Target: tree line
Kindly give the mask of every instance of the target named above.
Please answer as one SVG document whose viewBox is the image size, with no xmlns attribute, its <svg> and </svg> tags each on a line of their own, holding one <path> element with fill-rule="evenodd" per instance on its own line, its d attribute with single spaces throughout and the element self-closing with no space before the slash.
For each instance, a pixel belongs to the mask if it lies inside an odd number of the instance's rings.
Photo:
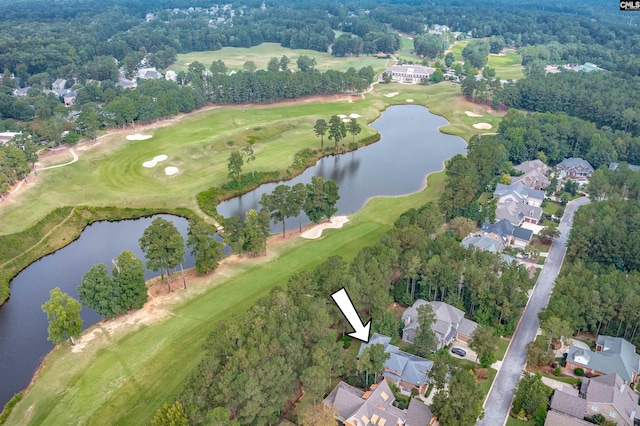
<svg viewBox="0 0 640 426">
<path fill-rule="evenodd" d="M 431 237 L 443 222 L 435 205 L 429 204 L 419 209 L 411 209 L 399 218 L 395 227 L 376 244 L 363 249 L 349 262 L 338 256 L 330 257 L 313 270 L 302 271 L 292 276 L 286 286 L 276 288 L 247 312 L 216 325 L 205 345 L 205 357 L 187 380 L 178 400 L 190 424 L 208 424 L 211 416 L 225 415 L 242 424 L 276 422 L 282 415 L 282 408 L 287 401 L 295 400 L 303 388 L 306 397 L 318 402 L 331 389 L 331 376 L 352 376 L 355 365 L 345 365 L 345 359 L 339 338 L 345 335 L 349 327 L 344 317 L 331 301 L 330 294 L 345 287 L 361 317 L 372 318 L 374 330 L 395 338 L 399 337 L 400 325 L 387 310 L 399 288 L 410 297 L 411 291 L 428 300 L 443 300 L 464 309 L 483 324 L 501 322 L 513 325 L 500 327 L 501 331 L 512 329 L 525 298 L 523 284 L 529 281 L 523 267 L 504 264 L 499 256 L 466 249 L 450 236 Z M 438 398 L 438 409 L 444 418 L 459 419 L 465 424 L 477 418 L 480 398 L 474 382 L 466 380 L 453 368 L 450 387 L 460 390 L 470 404 L 463 413 L 453 410 L 444 392 Z M 379 370 L 369 363 L 378 364 L 381 359 L 374 354 L 359 363 L 358 370 L 365 375 Z M 403 303 L 412 303 L 406 296 Z"/>
</svg>

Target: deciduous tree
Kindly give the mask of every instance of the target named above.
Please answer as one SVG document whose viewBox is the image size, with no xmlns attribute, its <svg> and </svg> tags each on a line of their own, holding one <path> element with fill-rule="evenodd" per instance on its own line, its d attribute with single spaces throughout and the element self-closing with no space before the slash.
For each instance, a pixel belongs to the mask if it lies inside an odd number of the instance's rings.
<svg viewBox="0 0 640 426">
<path fill-rule="evenodd" d="M 472 334 L 469 346 L 477 353 L 476 365 L 478 361 L 478 358 L 485 359 L 493 353 L 497 344 L 497 338 L 494 329 L 491 327 L 482 324 L 477 326 L 477 327 Z M 486 369 L 488 366 L 483 365 Z"/>
<path fill-rule="evenodd" d="M 169 279 L 169 271 L 175 268 L 183 262 L 185 252 L 184 239 L 173 223 L 158 216 L 145 231 L 139 241 L 141 248 L 147 260 L 146 268 L 156 271 L 167 272 L 167 279 L 168 291 L 171 291 Z"/>
<path fill-rule="evenodd" d="M 475 424 L 482 411 L 482 405 L 483 393 L 475 381 L 473 376 L 469 371 L 457 368 L 454 368 L 450 376 L 448 390 L 440 390 L 434 395 L 431 409 L 442 425 L 471 426 Z"/>
<path fill-rule="evenodd" d="M 240 176 L 242 172 L 242 167 L 244 163 L 243 157 L 241 152 L 237 150 L 231 152 L 228 162 L 228 177 L 233 180 L 237 180 Z"/>
<path fill-rule="evenodd" d="M 340 198 L 338 186 L 333 180 L 324 181 L 323 177 L 318 177 L 314 176 L 311 183 L 306 185 L 307 189 L 307 197 L 304 204 L 304 211 L 312 222 L 317 223 L 324 218 L 329 219 L 338 209 L 334 206 Z"/>
<path fill-rule="evenodd" d="M 59 344 L 70 338 L 75 344 L 75 337 L 79 336 L 82 330 L 82 320 L 80 313 L 82 307 L 80 303 L 67 294 L 62 292 L 58 286 L 50 291 L 50 299 L 42 305 L 41 310 L 46 313 L 49 324 L 48 329 L 48 339 L 55 344 Z"/>
<path fill-rule="evenodd" d="M 199 274 L 205 274 L 216 269 L 223 254 L 223 244 L 215 239 L 217 235 L 217 229 L 213 224 L 209 224 L 201 220 L 191 220 L 189 223 L 187 246 L 191 249 L 191 253 L 195 258 L 196 262 L 195 266 L 196 270 Z"/>
</svg>

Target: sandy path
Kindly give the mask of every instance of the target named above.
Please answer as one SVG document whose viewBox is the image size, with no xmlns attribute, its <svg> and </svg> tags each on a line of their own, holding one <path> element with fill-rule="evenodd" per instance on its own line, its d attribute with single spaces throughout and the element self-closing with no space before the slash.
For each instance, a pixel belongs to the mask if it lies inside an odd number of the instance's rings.
<svg viewBox="0 0 640 426">
<path fill-rule="evenodd" d="M 348 216 L 336 216 L 331 218 L 329 222 L 325 223 L 319 224 L 301 234 L 301 237 L 307 239 L 316 239 L 320 237 L 324 229 L 335 229 L 342 228 L 343 225 L 349 221 Z"/>
<path fill-rule="evenodd" d="M 72 154 L 73 158 L 72 160 L 66 163 L 52 166 L 50 166 L 38 169 L 39 170 L 45 170 L 58 168 L 66 166 L 74 163 L 78 161 L 79 158 L 74 149 L 75 148 L 70 148 L 70 153 Z"/>
</svg>

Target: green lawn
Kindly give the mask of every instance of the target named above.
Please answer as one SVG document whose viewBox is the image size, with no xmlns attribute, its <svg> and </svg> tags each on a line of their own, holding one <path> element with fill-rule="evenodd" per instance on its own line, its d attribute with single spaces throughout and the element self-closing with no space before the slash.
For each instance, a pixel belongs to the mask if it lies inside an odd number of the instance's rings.
<svg viewBox="0 0 640 426">
<path fill-rule="evenodd" d="M 524 77 L 523 70 L 524 68 L 521 64 L 522 59 L 521 55 L 516 52 L 515 49 L 505 49 L 501 55 L 490 54 L 487 65 L 491 68 L 496 70 L 496 78 L 507 80 L 514 79 L 520 79 Z"/>
<path fill-rule="evenodd" d="M 297 70 L 296 63 L 298 56 L 305 55 L 316 59 L 318 70 L 323 71 L 330 69 L 345 71 L 352 66 L 357 69 L 371 65 L 378 72 L 383 71 L 387 65 L 391 65 L 391 61 L 376 58 L 372 56 L 346 57 L 335 57 L 326 52 L 320 52 L 311 50 L 286 48 L 277 43 L 263 43 L 259 45 L 249 48 L 226 47 L 215 51 L 207 51 L 193 52 L 177 55 L 177 61 L 168 68 L 175 71 L 185 71 L 190 63 L 197 61 L 208 67 L 213 61 L 222 60 L 229 70 L 240 70 L 246 61 L 253 61 L 259 69 L 265 69 L 270 59 L 274 57 L 279 59 L 283 56 L 287 56 L 290 60 L 289 68 Z"/>
<path fill-rule="evenodd" d="M 561 206 L 557 203 L 552 201 L 547 200 L 543 209 L 544 212 L 550 214 L 555 215 L 556 213 L 560 207 Z"/>
<path fill-rule="evenodd" d="M 508 347 L 510 340 L 506 340 L 502 338 L 498 339 L 497 347 L 494 353 L 496 360 L 501 360 L 503 359 Z"/>
<path fill-rule="evenodd" d="M 463 61 L 462 55 L 462 51 L 467 45 L 471 39 L 468 39 L 464 40 L 457 41 L 449 48 L 448 52 L 452 52 L 454 56 L 456 61 L 464 62 Z"/>
<path fill-rule="evenodd" d="M 532 421 L 522 421 L 515 418 L 509 415 L 507 419 L 506 426 L 533 426 L 536 424 Z"/>
</svg>

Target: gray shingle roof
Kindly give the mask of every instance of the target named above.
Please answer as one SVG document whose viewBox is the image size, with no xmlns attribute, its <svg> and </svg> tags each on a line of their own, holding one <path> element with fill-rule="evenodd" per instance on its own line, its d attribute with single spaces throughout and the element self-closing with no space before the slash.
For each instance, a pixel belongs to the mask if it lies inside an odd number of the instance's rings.
<svg viewBox="0 0 640 426">
<path fill-rule="evenodd" d="M 530 172 L 535 171 L 545 174 L 551 169 L 544 163 L 540 160 L 537 159 L 535 160 L 526 161 L 514 167 L 515 170 L 525 173 L 525 174 Z"/>
<path fill-rule="evenodd" d="M 547 415 L 544 425 L 547 426 L 593 426 L 593 424 L 584 420 L 572 417 L 554 410 L 550 410 Z"/>
<path fill-rule="evenodd" d="M 495 254 L 500 252 L 504 249 L 504 245 L 501 242 L 487 236 L 470 236 L 463 239 L 461 243 L 464 247 L 473 247 L 482 251 L 487 251 Z"/>
<path fill-rule="evenodd" d="M 323 402 L 327 406 L 332 407 L 337 414 L 340 420 L 344 420 L 351 416 L 352 413 L 356 412 L 363 402 L 362 396 L 364 392 L 343 382 L 339 382 L 337 386 L 333 389 Z"/>
<path fill-rule="evenodd" d="M 573 346 L 570 347 L 567 356 L 567 360 L 576 363 L 575 358 L 582 356 L 587 358 L 587 367 L 605 374 L 617 373 L 625 380 L 631 382 L 633 379 L 633 373 L 639 371 L 640 367 L 640 357 L 635 351 L 635 347 L 630 343 L 623 339 L 609 336 L 598 336 L 597 344 L 604 346 L 604 350 L 595 352 Z M 579 364 L 584 365 L 582 362 L 576 362 Z"/>
<path fill-rule="evenodd" d="M 464 318 L 463 318 L 458 329 L 458 333 L 465 335 L 470 337 L 476 329 L 478 325 L 477 323 L 471 320 Z"/>
<path fill-rule="evenodd" d="M 583 418 L 585 414 L 587 403 L 587 401 L 577 396 L 571 395 L 560 390 L 556 390 L 553 395 L 551 402 L 551 408 L 574 417 Z"/>
<path fill-rule="evenodd" d="M 609 165 L 609 169 L 612 170 L 617 170 L 620 165 L 620 163 L 615 162 L 611 162 Z M 640 171 L 640 166 L 631 164 L 627 164 L 627 168 L 633 171 Z"/>
<path fill-rule="evenodd" d="M 544 200 L 544 191 L 529 188 L 521 182 L 516 182 L 509 185 L 501 184 L 497 184 L 494 192 L 494 196 L 498 197 L 502 197 L 506 195 L 511 195 L 516 198 L 518 202 L 524 202 L 528 199 L 531 198 L 539 200 Z"/>
<path fill-rule="evenodd" d="M 434 417 L 428 406 L 419 400 L 414 398 L 410 402 L 406 415 L 405 426 L 424 426 L 429 424 Z"/>
<path fill-rule="evenodd" d="M 632 424 L 632 413 L 634 418 L 640 418 L 640 407 L 638 404 L 638 394 L 631 389 L 625 382 L 623 378 L 617 374 L 610 374 L 602 376 L 596 377 L 590 379 L 586 378 L 582 381 L 581 391 L 585 396 L 587 404 L 611 404 L 620 414 L 628 424 Z"/>
<path fill-rule="evenodd" d="M 572 169 L 583 169 L 587 171 L 593 172 L 594 170 L 588 161 L 578 157 L 572 157 L 570 158 L 566 158 L 556 166 L 558 168 L 562 170 L 568 171 Z"/>
<path fill-rule="evenodd" d="M 510 202 L 508 203 L 501 203 L 496 206 L 496 220 L 500 220 L 505 219 L 514 225 L 519 225 L 527 217 L 535 218 L 538 221 L 542 215 L 542 208 L 517 202 Z"/>
<path fill-rule="evenodd" d="M 384 364 L 385 370 L 392 370 L 383 372 L 383 376 L 388 377 L 394 380 L 401 380 L 419 387 L 423 384 L 428 382 L 428 373 L 432 366 L 433 362 L 418 356 L 410 354 L 400 350 L 396 346 L 389 344 L 391 338 L 374 332 L 374 334 L 368 343 L 362 343 L 358 354 L 358 358 L 364 349 L 369 346 L 375 344 L 382 344 L 385 348 L 385 352 L 389 353 L 390 357 Z"/>
</svg>

